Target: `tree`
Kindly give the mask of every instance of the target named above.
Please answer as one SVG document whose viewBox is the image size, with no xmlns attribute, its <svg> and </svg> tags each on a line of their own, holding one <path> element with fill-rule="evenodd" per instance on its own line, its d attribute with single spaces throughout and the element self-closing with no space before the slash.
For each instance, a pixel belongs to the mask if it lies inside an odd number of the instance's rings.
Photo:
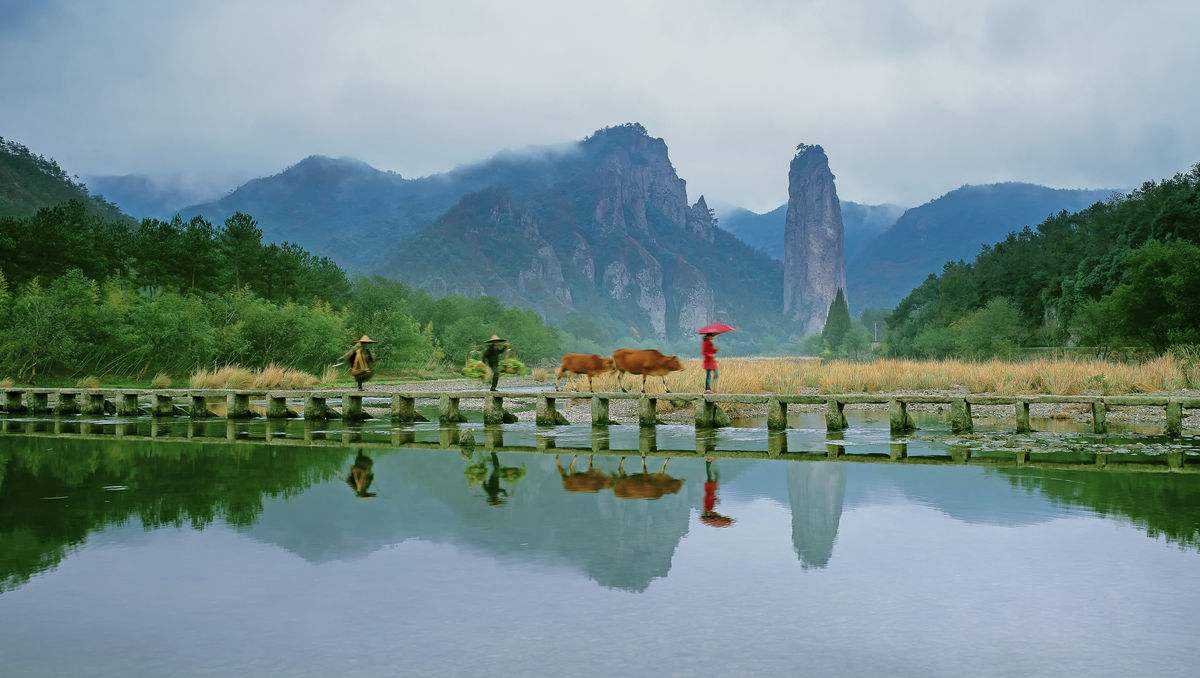
<svg viewBox="0 0 1200 678">
<path fill-rule="evenodd" d="M 838 288 L 836 295 L 829 308 L 825 325 L 822 335 L 823 340 L 830 350 L 837 352 L 842 349 L 845 338 L 852 328 L 852 323 L 843 290 Z"/>
</svg>

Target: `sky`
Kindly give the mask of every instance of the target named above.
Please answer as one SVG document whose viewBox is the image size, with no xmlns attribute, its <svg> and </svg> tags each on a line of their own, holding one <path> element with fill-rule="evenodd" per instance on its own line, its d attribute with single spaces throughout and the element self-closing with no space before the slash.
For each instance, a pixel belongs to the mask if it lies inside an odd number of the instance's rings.
<svg viewBox="0 0 1200 678">
<path fill-rule="evenodd" d="M 771 1 L 679 2 L 534 0 L 523 2 L 76 2 L 0 0 L 0 136 L 20 141 L 79 175 L 135 173 L 247 178 L 273 173 L 312 153 L 360 158 L 379 168 L 417 177 L 488 157 L 499 150 L 576 140 L 603 126 L 636 120 L 664 139 L 693 200 L 702 192 L 715 202 L 766 210 L 786 201 L 788 164 L 799 142 L 824 145 L 843 199 L 915 205 L 963 184 L 1018 180 L 1072 187 L 1130 187 L 1189 168 L 1200 160 L 1200 1 L 1162 1 Z"/>
</svg>

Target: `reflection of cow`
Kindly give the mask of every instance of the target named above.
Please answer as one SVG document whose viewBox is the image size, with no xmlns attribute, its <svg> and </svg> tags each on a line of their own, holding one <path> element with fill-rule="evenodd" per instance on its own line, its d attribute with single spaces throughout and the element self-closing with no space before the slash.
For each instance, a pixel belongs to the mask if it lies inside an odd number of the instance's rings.
<svg viewBox="0 0 1200 678">
<path fill-rule="evenodd" d="M 559 383 L 565 374 L 587 375 L 589 391 L 594 391 L 592 384 L 592 376 L 613 370 L 613 360 L 592 354 L 567 353 L 563 356 L 561 364 L 556 373 L 555 390 L 559 390 Z"/>
<path fill-rule="evenodd" d="M 621 457 L 618 466 L 618 471 L 612 482 L 613 491 L 615 496 L 626 499 L 638 499 L 655 500 L 667 494 L 675 494 L 682 488 L 683 480 L 671 477 L 666 472 L 669 459 L 664 461 L 660 471 L 649 474 L 646 463 L 646 458 L 642 457 L 642 472 L 630 475 L 626 474 L 624 470 L 624 457 Z"/>
<path fill-rule="evenodd" d="M 668 373 L 682 370 L 683 366 L 677 356 L 667 356 L 655 349 L 619 349 L 612 354 L 613 363 L 618 375 L 618 384 L 621 390 L 625 391 L 622 381 L 624 374 L 628 373 L 642 376 L 642 393 L 646 392 L 646 376 L 658 376 L 662 378 L 664 390 L 668 392 L 665 377 Z"/>
<path fill-rule="evenodd" d="M 570 492 L 595 493 L 611 486 L 612 480 L 610 476 L 602 471 L 594 468 L 592 455 L 588 459 L 588 467 L 586 471 L 578 472 L 574 470 L 575 456 L 572 457 L 566 469 L 562 466 L 558 456 L 556 454 L 555 461 L 562 480 L 563 488 Z"/>
</svg>

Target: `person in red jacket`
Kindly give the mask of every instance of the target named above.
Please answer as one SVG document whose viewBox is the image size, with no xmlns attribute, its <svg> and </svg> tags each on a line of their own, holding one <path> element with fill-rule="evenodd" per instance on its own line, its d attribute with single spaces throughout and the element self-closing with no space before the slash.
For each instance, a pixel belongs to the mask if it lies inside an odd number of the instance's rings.
<svg viewBox="0 0 1200 678">
<path fill-rule="evenodd" d="M 701 353 L 703 361 L 703 368 L 706 374 L 705 381 L 705 393 L 712 393 L 716 387 L 719 376 L 717 363 L 715 356 L 718 350 L 713 343 L 713 339 L 717 334 L 704 334 L 701 346 Z"/>
</svg>

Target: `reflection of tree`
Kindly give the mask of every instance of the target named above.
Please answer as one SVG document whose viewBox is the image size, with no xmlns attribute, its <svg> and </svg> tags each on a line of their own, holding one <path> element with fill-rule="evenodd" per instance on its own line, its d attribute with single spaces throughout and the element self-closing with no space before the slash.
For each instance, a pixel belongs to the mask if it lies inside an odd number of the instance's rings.
<svg viewBox="0 0 1200 678">
<path fill-rule="evenodd" d="M 1098 514 L 1125 518 L 1155 538 L 1164 537 L 1168 541 L 1200 550 L 1200 485 L 1193 476 L 1153 473 L 1008 468 L 999 470 L 1014 486 L 1029 490 L 1036 489 L 1048 498 L 1061 504 L 1086 506 Z"/>
<path fill-rule="evenodd" d="M 792 518 L 792 536 L 793 546 L 802 566 L 806 568 L 822 568 L 828 565 L 836 539 L 842 511 L 845 489 L 844 471 L 841 464 L 821 462 L 788 463 L 788 489 Z"/>
<path fill-rule="evenodd" d="M 11 589 L 38 572 L 58 565 L 69 549 L 82 543 L 89 533 L 136 517 L 146 528 L 189 525 L 199 530 L 219 519 L 236 526 L 252 525 L 262 511 L 264 497 L 290 497 L 313 483 L 339 476 L 346 458 L 340 454 L 290 454 L 268 445 L 174 444 L 133 441 L 55 440 L 52 445 L 28 439 L 0 439 L 0 558 L 0 591 Z"/>
</svg>

